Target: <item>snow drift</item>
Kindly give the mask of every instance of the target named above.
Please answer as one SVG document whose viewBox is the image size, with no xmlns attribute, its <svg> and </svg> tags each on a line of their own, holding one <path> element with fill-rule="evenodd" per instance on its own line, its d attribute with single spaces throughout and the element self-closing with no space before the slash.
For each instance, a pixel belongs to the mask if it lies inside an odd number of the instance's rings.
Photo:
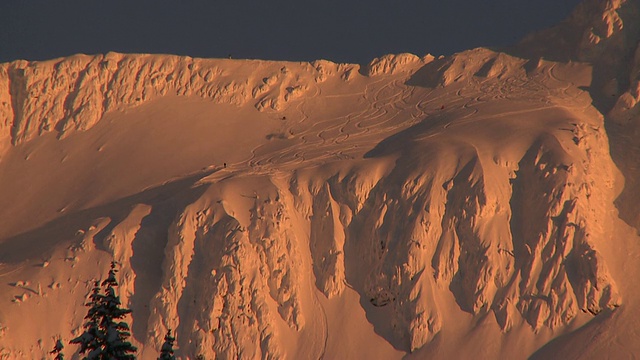
<svg viewBox="0 0 640 360">
<path fill-rule="evenodd" d="M 387 55 L 364 66 L 318 61 L 311 63 L 196 59 L 175 56 L 114 54 L 73 57 L 42 62 L 17 61 L 0 65 L 0 183 L 1 265 L 0 353 L 5 358 L 42 357 L 60 335 L 65 340 L 81 332 L 84 299 L 114 258 L 120 265 L 121 299 L 132 308 L 132 336 L 142 358 L 156 358 L 168 327 L 175 332 L 179 356 L 186 358 L 289 358 L 482 356 L 518 358 L 570 348 L 563 345 L 599 332 L 605 340 L 637 325 L 638 316 L 629 312 L 639 297 L 628 274 L 639 266 L 636 238 L 618 218 L 615 202 L 624 184 L 611 153 L 629 184 L 637 158 L 610 151 L 609 139 L 621 135 L 610 124 L 636 125 L 637 55 L 627 75 L 628 90 L 616 92 L 616 103 L 600 102 L 602 78 L 620 76 L 601 69 L 621 69 L 634 31 L 625 30 L 638 4 L 621 1 L 605 6 L 585 1 L 563 25 L 528 38 L 514 51 L 470 50 L 448 57 Z M 555 31 L 571 40 L 581 31 L 592 32 L 563 58 L 550 58 L 544 41 Z M 593 355 L 633 352 L 638 342 L 628 342 L 614 353 L 603 341 L 592 341 Z M 621 214 L 639 214 L 630 201 Z M 610 25 L 603 34 L 593 18 Z"/>
</svg>

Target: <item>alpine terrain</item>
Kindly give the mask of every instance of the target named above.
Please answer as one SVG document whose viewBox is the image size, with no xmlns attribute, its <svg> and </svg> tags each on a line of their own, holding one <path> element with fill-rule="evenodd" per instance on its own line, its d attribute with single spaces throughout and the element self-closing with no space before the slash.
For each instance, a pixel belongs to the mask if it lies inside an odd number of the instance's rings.
<svg viewBox="0 0 640 360">
<path fill-rule="evenodd" d="M 631 358 L 640 352 L 640 192 L 640 0 L 584 0 L 563 23 L 527 37 L 509 49 L 478 48 L 447 56 L 386 55 L 363 65 L 315 61 L 310 63 L 195 58 L 164 55 L 130 54 L 80 55 L 40 62 L 16 61 L 0 64 L 0 252 L 0 359 L 44 359 L 60 339 L 67 358 L 80 358 L 77 346 L 68 342 L 82 334 L 86 307 L 96 281 L 104 281 L 113 260 L 118 264 L 119 300 L 133 311 L 126 316 L 139 359 L 157 359 L 169 329 L 175 338 L 175 355 L 184 359 L 296 359 Z"/>
</svg>

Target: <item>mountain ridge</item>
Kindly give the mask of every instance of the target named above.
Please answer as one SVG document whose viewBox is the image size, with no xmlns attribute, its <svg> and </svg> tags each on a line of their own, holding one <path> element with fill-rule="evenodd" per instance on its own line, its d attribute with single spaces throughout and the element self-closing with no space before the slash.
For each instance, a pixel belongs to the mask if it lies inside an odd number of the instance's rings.
<svg viewBox="0 0 640 360">
<path fill-rule="evenodd" d="M 0 266 L 4 311 L 0 310 L 0 354 L 5 358 L 40 357 L 55 336 L 79 335 L 84 299 L 113 258 L 121 265 L 121 299 L 133 309 L 131 333 L 142 358 L 155 358 L 168 327 L 175 331 L 179 356 L 235 358 L 322 358 L 346 354 L 391 357 L 471 356 L 520 358 L 558 353 L 577 357 L 565 344 L 601 332 L 601 339 L 584 345 L 594 350 L 592 356 L 633 352 L 636 342 L 615 350 L 621 336 L 631 336 L 639 318 L 629 312 L 638 301 L 633 278 L 623 275 L 639 267 L 637 238 L 619 219 L 614 202 L 633 182 L 632 155 L 627 161 L 609 141 L 637 124 L 633 99 L 637 74 L 632 65 L 606 81 L 627 75 L 629 90 L 621 80 L 610 112 L 604 111 L 600 81 L 612 75 L 597 69 L 628 60 L 629 46 L 615 56 L 589 48 L 616 49 L 636 1 L 585 2 L 559 27 L 525 39 L 519 46 L 535 53 L 549 35 L 564 30 L 569 35 L 593 33 L 582 46 L 591 63 L 548 60 L 546 56 L 517 57 L 518 50 L 502 52 L 480 48 L 441 58 L 404 54 L 384 56 L 365 66 L 327 62 L 297 63 L 118 54 L 73 57 L 43 62 L 18 61 L 0 65 L 0 170 L 0 200 L 12 206 L 0 210 L 3 253 L 30 252 L 26 257 L 5 255 Z M 601 19 L 607 31 L 596 35 L 593 19 Z M 621 214 L 639 214 L 629 201 Z M 46 325 L 33 330 L 37 318 Z M 53 321 L 61 314 L 68 322 Z"/>
</svg>

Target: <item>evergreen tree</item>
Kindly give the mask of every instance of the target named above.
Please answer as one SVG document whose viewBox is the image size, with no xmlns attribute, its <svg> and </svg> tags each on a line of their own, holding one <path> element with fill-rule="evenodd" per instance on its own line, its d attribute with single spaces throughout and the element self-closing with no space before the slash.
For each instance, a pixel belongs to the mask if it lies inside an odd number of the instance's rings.
<svg viewBox="0 0 640 360">
<path fill-rule="evenodd" d="M 80 354 L 88 353 L 86 358 L 91 359 L 96 359 L 101 351 L 101 345 L 104 341 L 105 337 L 104 331 L 100 327 L 100 321 L 104 314 L 103 302 L 104 296 L 101 294 L 100 283 L 96 281 L 88 302 L 84 305 L 90 308 L 89 309 L 84 319 L 86 320 L 84 325 L 85 331 L 79 336 L 70 341 L 71 344 L 80 344 Z"/>
<path fill-rule="evenodd" d="M 111 262 L 111 267 L 107 279 L 102 282 L 102 285 L 105 289 L 105 294 L 103 300 L 103 304 L 105 312 L 101 320 L 100 328 L 105 332 L 106 338 L 104 344 L 104 351 L 108 359 L 113 358 L 120 360 L 123 359 L 135 359 L 134 353 L 138 349 L 127 340 L 131 335 L 129 325 L 123 321 L 119 321 L 132 311 L 126 308 L 122 308 L 120 300 L 118 295 L 116 295 L 115 289 L 118 285 L 115 275 L 117 271 L 115 268 L 115 262 Z"/>
<path fill-rule="evenodd" d="M 160 355 L 158 359 L 159 360 L 175 360 L 173 345 L 174 344 L 175 338 L 171 336 L 171 329 L 168 329 L 167 333 L 164 339 L 165 340 L 162 346 Z"/>
<path fill-rule="evenodd" d="M 85 317 L 84 332 L 79 336 L 71 340 L 70 343 L 80 345 L 80 354 L 86 354 L 85 359 L 108 360 L 121 360 L 136 359 L 133 354 L 137 350 L 127 339 L 131 336 L 129 326 L 125 321 L 119 321 L 132 311 L 126 308 L 122 308 L 120 300 L 115 290 L 118 285 L 116 278 L 116 263 L 112 262 L 107 279 L 102 282 L 104 293 L 101 292 L 100 283 L 96 281 L 89 301 L 86 305 L 89 309 Z"/>
<path fill-rule="evenodd" d="M 61 340 L 59 339 L 58 339 L 55 344 L 53 350 L 49 353 L 55 356 L 54 359 L 55 360 L 64 360 L 64 355 L 62 352 L 64 346 Z"/>
</svg>

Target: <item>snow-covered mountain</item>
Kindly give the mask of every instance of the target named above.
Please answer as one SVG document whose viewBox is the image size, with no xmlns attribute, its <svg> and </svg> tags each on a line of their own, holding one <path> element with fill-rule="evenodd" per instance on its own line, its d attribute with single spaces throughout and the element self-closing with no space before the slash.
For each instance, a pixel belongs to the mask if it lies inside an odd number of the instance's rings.
<svg viewBox="0 0 640 360">
<path fill-rule="evenodd" d="M 636 1 L 584 1 L 563 24 L 530 36 L 509 50 L 474 49 L 447 57 L 387 55 L 365 66 L 318 61 L 305 63 L 193 58 L 164 55 L 82 55 L 42 62 L 17 61 L 0 65 L 0 204 L 0 358 L 42 358 L 60 337 L 67 342 L 81 332 L 86 300 L 95 280 L 104 277 L 113 258 L 120 264 L 120 299 L 134 311 L 129 319 L 140 359 L 156 359 L 167 328 L 175 331 L 178 356 L 214 358 L 432 358 L 621 357 L 640 352 L 638 275 L 640 210 L 635 184 L 640 181 L 640 149 L 637 144 L 640 121 L 640 3 Z M 64 348 L 70 358 L 75 347 Z"/>
</svg>

